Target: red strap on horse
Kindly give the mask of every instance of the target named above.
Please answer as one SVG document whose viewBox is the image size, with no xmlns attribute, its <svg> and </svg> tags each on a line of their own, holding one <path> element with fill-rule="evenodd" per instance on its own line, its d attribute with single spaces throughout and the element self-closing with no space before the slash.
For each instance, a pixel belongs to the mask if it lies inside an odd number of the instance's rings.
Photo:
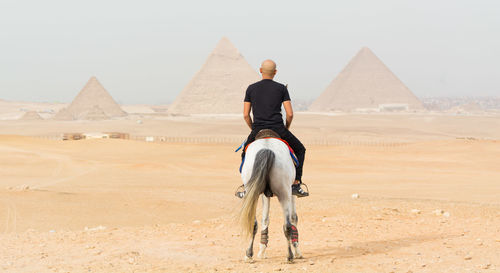
<svg viewBox="0 0 500 273">
<path fill-rule="evenodd" d="M 294 153 L 293 149 L 290 146 L 287 141 L 284 140 L 284 139 L 272 137 L 266 137 L 264 138 L 260 138 L 263 139 L 271 139 L 271 138 L 280 140 L 281 141 L 286 144 L 289 149 L 291 153 Z M 245 147 L 245 153 L 247 149 L 249 145 L 250 145 L 254 142 L 247 144 Z"/>
</svg>

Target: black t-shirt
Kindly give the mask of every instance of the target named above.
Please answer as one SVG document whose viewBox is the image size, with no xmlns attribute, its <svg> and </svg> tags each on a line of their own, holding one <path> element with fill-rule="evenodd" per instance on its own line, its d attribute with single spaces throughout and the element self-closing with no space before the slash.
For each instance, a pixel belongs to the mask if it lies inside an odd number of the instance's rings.
<svg viewBox="0 0 500 273">
<path fill-rule="evenodd" d="M 284 101 L 289 101 L 290 99 L 288 91 L 285 85 L 276 82 L 268 79 L 264 79 L 251 85 L 247 88 L 244 101 L 251 103 L 252 110 L 254 119 L 253 124 L 254 127 L 265 127 L 282 126 L 284 125 L 281 111 L 281 106 Z"/>
</svg>

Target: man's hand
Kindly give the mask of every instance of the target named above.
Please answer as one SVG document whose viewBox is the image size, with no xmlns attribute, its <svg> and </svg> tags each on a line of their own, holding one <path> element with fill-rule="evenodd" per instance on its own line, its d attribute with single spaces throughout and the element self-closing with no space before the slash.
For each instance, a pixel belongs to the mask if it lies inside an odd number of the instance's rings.
<svg viewBox="0 0 500 273">
<path fill-rule="evenodd" d="M 244 119 L 251 130 L 252 130 L 253 121 L 252 120 L 251 115 L 250 117 L 251 103 L 249 102 L 244 102 L 244 106 L 243 115 Z"/>
<path fill-rule="evenodd" d="M 286 115 L 286 129 L 289 129 L 293 119 L 293 111 L 292 107 L 291 102 L 290 100 L 282 102 L 285 109 Z"/>
</svg>

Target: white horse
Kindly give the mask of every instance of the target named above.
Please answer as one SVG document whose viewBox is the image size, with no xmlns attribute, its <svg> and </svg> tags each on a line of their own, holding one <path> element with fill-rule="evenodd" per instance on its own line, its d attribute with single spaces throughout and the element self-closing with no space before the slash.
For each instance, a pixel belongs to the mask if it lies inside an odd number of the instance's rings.
<svg viewBox="0 0 500 273">
<path fill-rule="evenodd" d="M 249 246 L 246 251 L 245 261 L 251 262 L 253 255 L 253 242 L 258 229 L 256 214 L 256 209 L 258 197 L 262 194 L 262 202 L 263 206 L 261 236 L 260 249 L 258 256 L 260 258 L 265 258 L 265 252 L 268 241 L 269 211 L 270 205 L 270 198 L 263 194 L 267 186 L 275 196 L 277 196 L 283 210 L 284 218 L 283 230 L 288 243 L 288 253 L 287 260 L 290 264 L 294 258 L 303 258 L 298 247 L 298 233 L 297 226 L 298 218 L 296 213 L 295 200 L 291 193 L 291 186 L 295 178 L 295 167 L 290 154 L 288 146 L 280 140 L 275 138 L 266 138 L 256 140 L 248 146 L 241 174 L 246 194 L 243 198 L 243 204 L 239 216 L 243 231 L 247 238 L 251 237 Z M 294 252 L 292 252 L 292 244 L 294 248 Z"/>
</svg>

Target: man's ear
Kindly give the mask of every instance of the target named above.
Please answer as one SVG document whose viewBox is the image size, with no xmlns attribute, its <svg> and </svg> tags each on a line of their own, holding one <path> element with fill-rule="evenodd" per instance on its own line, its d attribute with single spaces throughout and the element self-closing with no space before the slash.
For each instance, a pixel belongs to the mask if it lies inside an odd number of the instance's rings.
<svg viewBox="0 0 500 273">
<path fill-rule="evenodd" d="M 278 70 L 274 70 L 274 75 L 276 75 L 277 71 Z"/>
<path fill-rule="evenodd" d="M 262 73 L 262 68 L 259 68 L 260 73 L 262 74 L 263 72 Z"/>
</svg>

